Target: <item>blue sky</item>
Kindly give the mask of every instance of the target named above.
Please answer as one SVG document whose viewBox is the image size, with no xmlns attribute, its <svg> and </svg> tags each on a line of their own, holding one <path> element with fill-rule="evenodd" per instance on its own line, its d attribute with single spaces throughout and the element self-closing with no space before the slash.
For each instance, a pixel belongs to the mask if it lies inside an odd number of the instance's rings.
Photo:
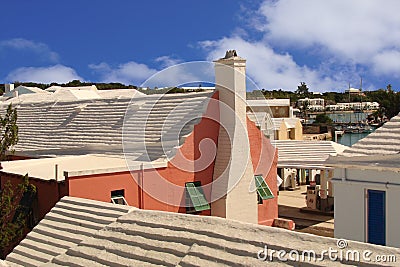
<svg viewBox="0 0 400 267">
<path fill-rule="evenodd" d="M 352 87 L 359 87 L 360 77 L 363 77 L 363 89 L 385 88 L 390 82 L 397 91 L 400 86 L 400 17 L 397 13 L 400 8 L 400 1 L 354 0 L 307 0 L 303 1 L 291 0 L 264 1 L 260 0 L 232 1 L 228 0 L 182 1 L 122 1 L 49 0 L 29 1 L 2 1 L 0 21 L 0 82 L 24 81 L 47 82 L 66 82 L 73 79 L 97 82 L 117 82 L 140 85 L 150 76 L 167 67 L 180 63 L 205 60 L 210 61 L 223 56 L 226 49 L 236 49 L 241 57 L 247 58 L 248 74 L 260 88 L 294 90 L 301 81 L 306 82 L 312 91 L 324 92 L 328 90 L 343 91 L 350 82 Z M 175 75 L 183 77 L 182 69 L 177 69 Z"/>
</svg>

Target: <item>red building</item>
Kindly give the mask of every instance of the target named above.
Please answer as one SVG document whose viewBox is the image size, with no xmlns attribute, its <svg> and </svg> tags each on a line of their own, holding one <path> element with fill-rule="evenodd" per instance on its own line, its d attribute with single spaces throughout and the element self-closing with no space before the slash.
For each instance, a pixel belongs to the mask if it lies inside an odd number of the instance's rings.
<svg viewBox="0 0 400 267">
<path fill-rule="evenodd" d="M 129 205 L 144 209 L 217 216 L 272 226 L 278 216 L 277 189 L 277 151 L 254 123 L 246 118 L 245 89 L 245 60 L 230 52 L 216 63 L 216 92 L 156 95 L 145 95 L 138 93 L 132 97 L 102 96 L 102 92 L 97 92 L 100 97 L 51 101 L 34 101 L 35 96 L 28 96 L 16 104 L 19 116 L 20 140 L 16 148 L 17 156 L 33 157 L 32 159 L 3 162 L 0 177 L 2 186 L 9 179 L 16 185 L 27 172 L 32 182 L 37 188 L 37 217 L 42 218 L 64 195 Z M 75 90 L 71 88 L 58 90 Z"/>
</svg>

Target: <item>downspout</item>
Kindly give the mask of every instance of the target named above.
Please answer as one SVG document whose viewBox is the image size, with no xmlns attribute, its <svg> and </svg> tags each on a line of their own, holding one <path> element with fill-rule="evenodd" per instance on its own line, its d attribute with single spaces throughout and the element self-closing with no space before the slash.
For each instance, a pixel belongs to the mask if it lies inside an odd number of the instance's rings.
<svg viewBox="0 0 400 267">
<path fill-rule="evenodd" d="M 57 187 L 57 199 L 59 202 L 60 198 L 60 184 L 58 180 L 58 164 L 55 164 L 55 179 Z"/>
<path fill-rule="evenodd" d="M 141 208 L 144 209 L 144 188 L 143 190 L 144 184 L 144 165 L 145 164 L 141 163 L 141 199 L 140 204 L 141 202 Z"/>
<path fill-rule="evenodd" d="M 138 198 L 138 208 L 141 209 L 141 178 L 142 180 L 141 176 L 141 172 L 139 172 L 138 175 L 137 185 L 138 187 L 137 186 Z"/>
</svg>

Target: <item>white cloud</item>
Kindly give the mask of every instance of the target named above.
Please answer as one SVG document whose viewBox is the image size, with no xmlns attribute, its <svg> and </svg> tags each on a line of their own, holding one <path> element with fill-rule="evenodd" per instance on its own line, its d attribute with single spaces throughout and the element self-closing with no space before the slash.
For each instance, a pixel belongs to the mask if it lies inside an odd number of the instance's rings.
<svg viewBox="0 0 400 267">
<path fill-rule="evenodd" d="M 239 55 L 247 59 L 247 73 L 256 83 L 260 88 L 273 89 L 281 88 L 284 89 L 295 90 L 301 81 L 305 81 L 311 90 L 320 91 L 326 89 L 337 88 L 341 86 L 340 82 L 324 76 L 320 73 L 305 66 L 299 66 L 288 53 L 284 54 L 277 53 L 270 47 L 261 41 L 255 42 L 250 42 L 245 40 L 240 37 L 228 37 L 215 41 L 207 41 L 199 43 L 203 48 L 209 51 L 208 56 L 208 60 L 214 60 L 223 57 L 226 50 L 236 49 Z"/>
<path fill-rule="evenodd" d="M 126 84 L 130 84 L 147 87 L 157 87 L 178 86 L 185 83 L 201 81 L 213 82 L 214 80 L 212 74 L 210 78 L 210 69 L 213 70 L 213 67 L 207 62 L 193 62 L 176 64 L 179 62 L 170 57 L 165 56 L 155 59 L 156 62 L 162 62 L 161 67 L 168 65 L 164 68 L 155 69 L 143 64 L 132 61 L 113 67 L 104 62 L 97 64 L 90 64 L 89 67 L 96 73 L 100 74 L 102 82 L 120 82 Z"/>
<path fill-rule="evenodd" d="M 102 82 L 120 82 L 126 84 L 133 84 L 135 85 L 140 84 L 152 75 L 158 71 L 147 66 L 148 65 L 138 63 L 133 61 L 131 61 L 120 65 L 115 68 L 111 67 L 111 66 L 104 62 L 97 64 L 90 64 L 89 67 L 94 71 L 100 74 Z"/>
<path fill-rule="evenodd" d="M 371 60 L 379 54 L 394 50 L 400 51 L 400 17 L 397 12 L 400 8 L 400 1 L 394 0 L 379 1 L 375 0 L 351 0 L 331 0 L 327 1 L 313 0 L 302 1 L 290 0 L 282 0 L 278 1 L 264 1 L 258 13 L 265 19 L 263 31 L 265 31 L 265 39 L 274 44 L 294 48 L 308 48 L 317 46 L 322 47 L 321 51 L 328 52 L 335 56 L 359 64 L 375 64 Z M 392 73 L 390 64 L 382 68 Z"/>
<path fill-rule="evenodd" d="M 400 51 L 394 50 L 389 50 L 380 53 L 376 55 L 372 58 L 374 72 L 378 74 L 389 74 L 393 76 L 398 77 L 400 76 Z"/>
<path fill-rule="evenodd" d="M 66 83 L 73 80 L 84 80 L 76 72 L 74 69 L 61 65 L 56 65 L 48 67 L 22 67 L 15 70 L 10 73 L 4 80 L 12 82 L 15 81 L 26 82 L 49 83 L 55 82 L 60 83 Z"/>
<path fill-rule="evenodd" d="M 50 49 L 46 44 L 25 39 L 21 38 L 14 38 L 16 39 L 12 39 L 0 41 L 0 51 L 6 49 L 24 50 L 28 50 L 33 52 L 37 54 L 44 59 L 53 62 L 58 62 L 59 58 L 59 55 L 55 52 Z"/>
<path fill-rule="evenodd" d="M 161 56 L 157 58 L 156 57 L 155 62 L 160 63 L 162 67 L 169 67 L 178 64 L 182 62 L 180 59 L 175 58 L 171 56 Z"/>
<path fill-rule="evenodd" d="M 400 77 L 400 17 L 397 13 L 400 8 L 400 1 L 390 0 L 383 2 L 375 0 L 329 0 L 325 1 L 315 0 L 300 1 L 296 0 L 264 0 L 257 10 L 244 10 L 245 16 L 243 24 L 247 34 L 243 34 L 236 30 L 226 37 L 216 40 L 207 40 L 199 43 L 208 53 L 208 59 L 215 59 L 223 56 L 227 49 L 236 49 L 240 55 L 248 59 L 248 73 L 261 87 L 268 88 L 296 89 L 299 82 L 304 81 L 313 90 L 319 91 L 344 89 L 349 81 L 356 83 L 360 76 L 364 76 L 366 82 L 365 87 L 375 88 L 371 81 L 383 75 Z"/>
</svg>

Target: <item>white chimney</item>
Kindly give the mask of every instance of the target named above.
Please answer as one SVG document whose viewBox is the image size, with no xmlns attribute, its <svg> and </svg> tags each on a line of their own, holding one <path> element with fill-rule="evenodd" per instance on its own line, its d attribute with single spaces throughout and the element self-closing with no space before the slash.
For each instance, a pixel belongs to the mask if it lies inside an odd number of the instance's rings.
<svg viewBox="0 0 400 267">
<path fill-rule="evenodd" d="M 14 84 L 5 84 L 5 93 L 6 93 L 10 92 L 14 90 Z"/>
<path fill-rule="evenodd" d="M 213 179 L 211 212 L 213 216 L 217 216 L 252 223 L 258 223 L 257 191 L 250 189 L 255 189 L 254 175 L 247 129 L 246 112 L 246 60 L 238 56 L 235 50 L 226 51 L 225 57 L 215 61 L 215 77 L 216 89 L 219 93 L 220 121 L 220 127 L 217 152 L 215 163 Z"/>
</svg>

